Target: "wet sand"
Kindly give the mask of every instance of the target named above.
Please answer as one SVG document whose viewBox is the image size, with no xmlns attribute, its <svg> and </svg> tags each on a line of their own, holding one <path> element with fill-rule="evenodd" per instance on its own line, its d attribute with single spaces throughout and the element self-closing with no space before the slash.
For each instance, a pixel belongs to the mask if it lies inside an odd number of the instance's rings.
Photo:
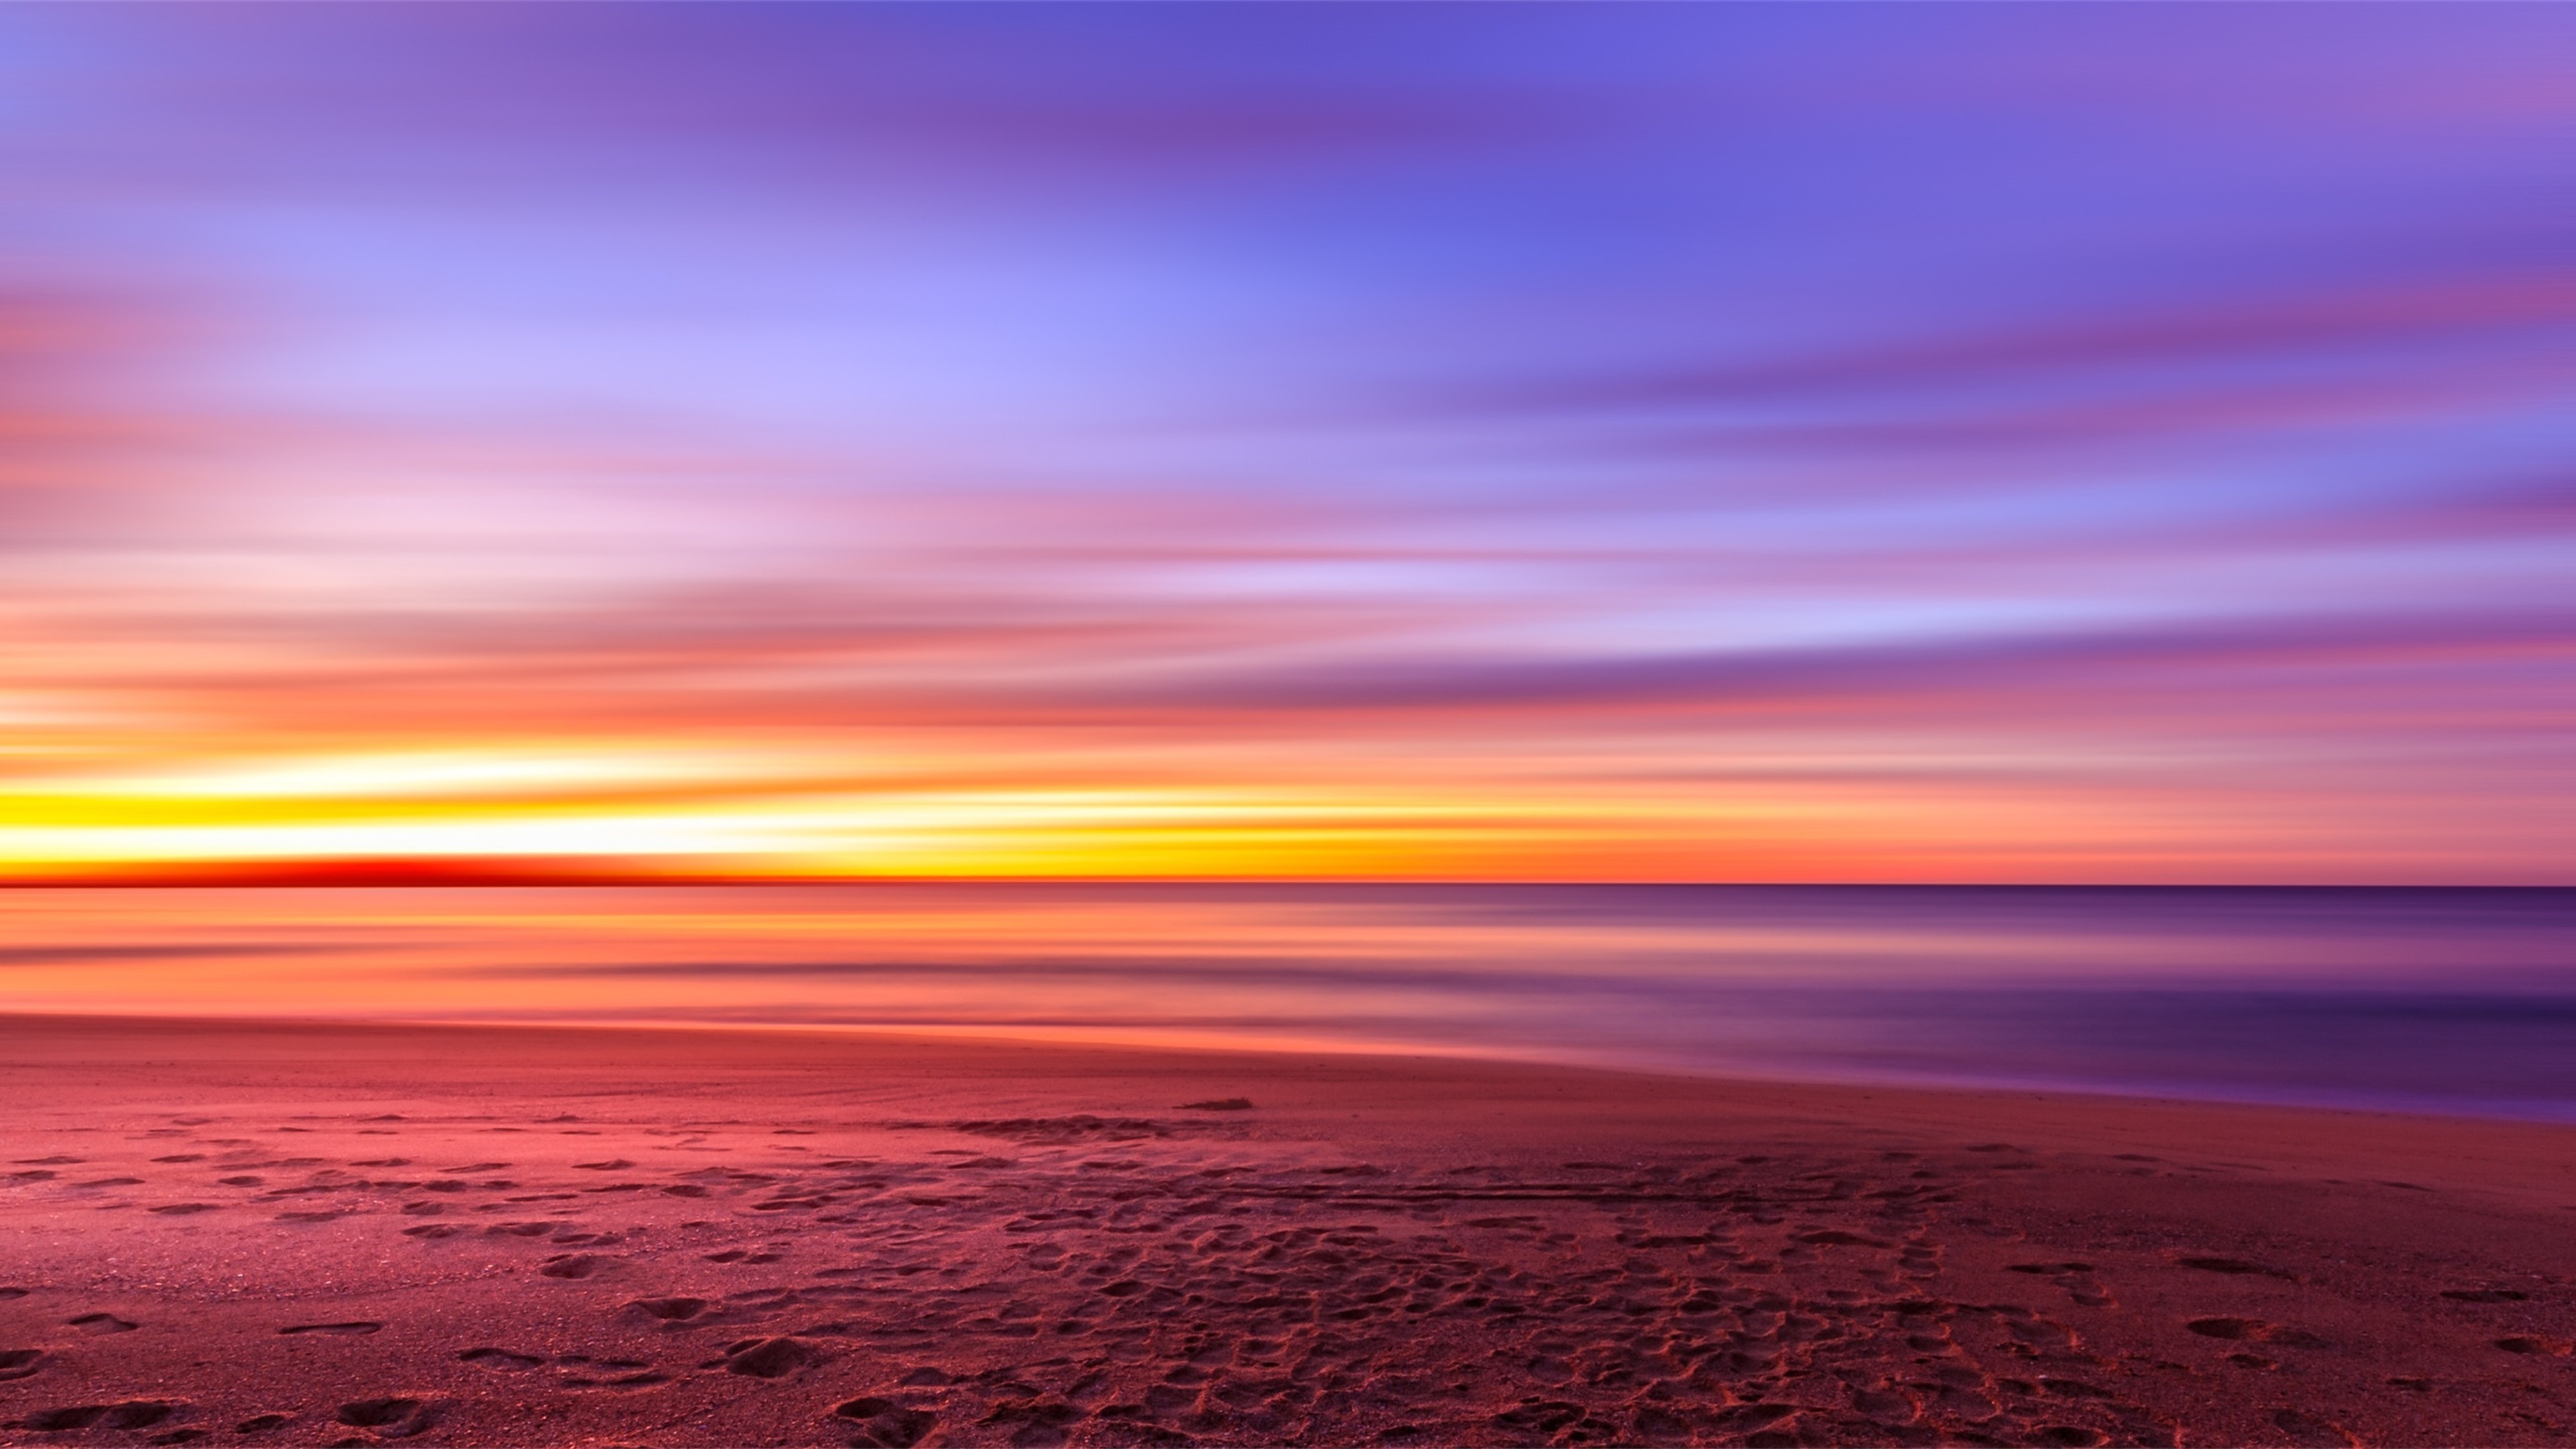
<svg viewBox="0 0 2576 1449">
<path fill-rule="evenodd" d="M 0 1016 L 0 1438 L 12 1443 L 833 1445 L 1778 1443 L 2551 1444 L 2576 1435 L 2576 1128 L 2097 1099 L 1743 1083 L 1412 1058 L 1165 1052 L 893 1036 L 391 1027 Z"/>
</svg>

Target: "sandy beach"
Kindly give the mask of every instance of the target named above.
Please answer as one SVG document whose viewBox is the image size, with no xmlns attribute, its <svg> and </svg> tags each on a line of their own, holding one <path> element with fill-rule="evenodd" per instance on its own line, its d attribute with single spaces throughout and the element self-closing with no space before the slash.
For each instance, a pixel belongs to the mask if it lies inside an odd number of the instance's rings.
<svg viewBox="0 0 2576 1449">
<path fill-rule="evenodd" d="M 1750 1443 L 1755 1444 L 2545 1444 L 2576 1438 L 2576 1130 L 2547 1126 L 2056 1096 L 1917 1092 L 1675 1078 L 1422 1058 L 1155 1051 L 902 1036 L 373 1026 L 20 1016 L 0 1019 L 0 1438 L 13 1443 L 845 1445 Z"/>
</svg>

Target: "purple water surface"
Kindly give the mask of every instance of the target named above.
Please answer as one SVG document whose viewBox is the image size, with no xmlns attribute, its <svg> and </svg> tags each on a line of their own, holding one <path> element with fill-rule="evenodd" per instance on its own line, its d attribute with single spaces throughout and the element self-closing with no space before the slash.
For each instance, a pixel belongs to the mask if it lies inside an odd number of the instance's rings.
<svg viewBox="0 0 2576 1449">
<path fill-rule="evenodd" d="M 2576 890 L 2134 889 L 1445 885 L 868 884 L 517 889 L 23 890 L 0 893 L 0 1006 L 13 1010 L 938 1029 L 1082 1039 L 1465 1053 L 1697 1073 L 2058 1089 L 2576 1120 Z"/>
</svg>

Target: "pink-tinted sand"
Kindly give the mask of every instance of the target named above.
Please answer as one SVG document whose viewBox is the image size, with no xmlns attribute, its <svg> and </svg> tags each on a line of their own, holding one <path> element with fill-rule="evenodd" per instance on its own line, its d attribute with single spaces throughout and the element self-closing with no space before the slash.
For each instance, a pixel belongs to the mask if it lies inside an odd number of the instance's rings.
<svg viewBox="0 0 2576 1449">
<path fill-rule="evenodd" d="M 1420 1059 L 1162 1052 L 891 1036 L 499 1029 L 17 1017 L 0 1019 L 0 1438 L 12 1443 L 837 1445 L 1771 1443 L 2552 1444 L 2576 1435 L 2576 1129 L 2094 1099 L 1757 1084 Z"/>
</svg>

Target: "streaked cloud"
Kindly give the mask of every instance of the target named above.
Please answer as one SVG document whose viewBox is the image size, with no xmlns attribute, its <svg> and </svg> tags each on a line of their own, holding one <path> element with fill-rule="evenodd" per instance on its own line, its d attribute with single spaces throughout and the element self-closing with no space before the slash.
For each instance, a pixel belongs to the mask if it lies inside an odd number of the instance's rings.
<svg viewBox="0 0 2576 1449">
<path fill-rule="evenodd" d="M 863 872 L 1878 879 L 2563 881 L 2575 860 L 2576 508 L 2565 411 L 2576 332 L 2563 180 L 2576 23 L 2540 8 L 2378 12 L 1849 10 L 25 10 L 0 15 L 0 228 L 0 866 L 490 856 Z"/>
</svg>

